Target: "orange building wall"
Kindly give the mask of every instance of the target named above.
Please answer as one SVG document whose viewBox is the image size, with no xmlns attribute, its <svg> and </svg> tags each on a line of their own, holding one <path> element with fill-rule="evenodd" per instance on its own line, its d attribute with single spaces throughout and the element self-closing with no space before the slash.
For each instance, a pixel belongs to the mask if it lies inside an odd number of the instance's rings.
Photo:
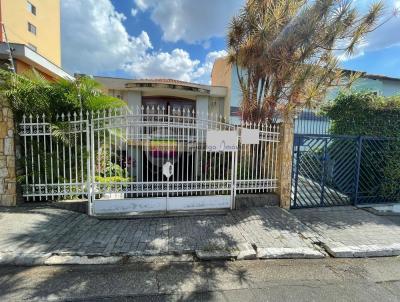
<svg viewBox="0 0 400 302">
<path fill-rule="evenodd" d="M 33 67 L 17 59 L 15 63 L 16 71 L 18 74 L 22 74 L 33 70 Z M 48 80 L 51 81 L 55 81 L 57 80 L 53 77 L 37 69 L 36 70 L 37 72 Z"/>
</svg>

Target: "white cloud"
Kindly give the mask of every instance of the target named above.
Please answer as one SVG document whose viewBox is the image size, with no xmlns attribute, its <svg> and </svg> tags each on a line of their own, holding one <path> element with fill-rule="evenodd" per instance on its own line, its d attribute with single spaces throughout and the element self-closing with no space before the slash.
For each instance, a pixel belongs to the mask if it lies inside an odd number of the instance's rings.
<svg viewBox="0 0 400 302">
<path fill-rule="evenodd" d="M 148 8 L 147 1 L 145 0 L 135 0 L 135 3 L 137 7 L 141 10 L 146 10 Z"/>
<path fill-rule="evenodd" d="M 170 53 L 164 52 L 152 53 L 145 55 L 139 65 L 137 62 L 130 62 L 125 65 L 124 69 L 137 76 L 153 78 L 171 78 L 186 81 L 192 81 L 209 84 L 210 80 L 210 75 L 213 64 L 216 58 L 226 55 L 226 51 L 220 51 L 210 52 L 207 56 L 204 64 L 200 64 L 200 60 L 191 60 L 189 53 L 181 49 L 175 49 Z"/>
<path fill-rule="evenodd" d="M 224 36 L 227 31 L 227 25 L 234 14 L 238 12 L 239 8 L 243 5 L 244 0 L 135 0 L 136 5 L 141 11 L 149 10 L 151 13 L 151 18 L 153 22 L 160 26 L 163 32 L 163 39 L 167 41 L 174 42 L 181 40 L 191 43 L 195 43 L 204 41 L 214 37 L 219 37 Z"/>
<path fill-rule="evenodd" d="M 124 67 L 124 69 L 135 75 L 143 77 L 157 78 L 161 77 L 162 78 L 168 77 L 181 80 L 188 81 L 193 79 L 192 75 L 199 65 L 200 61 L 191 59 L 189 53 L 181 49 L 176 49 L 171 52 L 172 53 L 162 52 L 146 54 L 139 64 L 136 60 L 127 63 Z"/>
<path fill-rule="evenodd" d="M 142 32 L 138 37 L 130 37 L 122 23 L 126 18 L 124 15 L 117 12 L 109 0 L 89 0 L 85 1 L 75 0 L 62 0 L 62 46 L 63 66 L 67 71 L 93 73 L 106 70 L 114 70 L 121 67 L 121 60 L 132 55 L 143 55 L 146 51 L 152 47 L 148 36 L 146 32 Z"/>
<path fill-rule="evenodd" d="M 197 70 L 194 74 L 193 77 L 199 79 L 199 82 L 205 83 L 209 84 L 211 81 L 210 76 L 213 66 L 214 62 L 216 59 L 227 55 L 227 53 L 224 49 L 220 51 L 213 51 L 208 53 L 205 60 L 205 63 L 199 68 Z"/>
<path fill-rule="evenodd" d="M 131 16 L 135 17 L 137 15 L 138 11 L 137 9 L 133 8 L 131 10 Z"/>
<path fill-rule="evenodd" d="M 75 0 L 62 0 L 62 19 L 63 67 L 70 72 L 93 74 L 118 70 L 123 70 L 137 78 L 156 77 L 171 78 L 189 81 L 195 81 L 205 83 L 209 83 L 213 60 L 226 52 L 212 52 L 207 55 L 204 65 L 198 60 L 191 58 L 189 53 L 181 49 L 176 49 L 170 52 L 153 51 L 151 41 L 146 31 L 135 37 L 129 35 L 122 22 L 127 18 L 122 14 L 117 12 L 109 0 L 89 0 L 85 1 Z M 138 4 L 138 8 L 144 7 Z"/>
</svg>

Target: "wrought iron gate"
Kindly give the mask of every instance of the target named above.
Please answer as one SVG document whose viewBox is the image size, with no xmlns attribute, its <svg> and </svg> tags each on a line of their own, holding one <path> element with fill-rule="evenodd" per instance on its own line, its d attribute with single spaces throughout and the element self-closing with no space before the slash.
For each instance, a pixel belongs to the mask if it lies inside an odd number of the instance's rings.
<svg viewBox="0 0 400 302">
<path fill-rule="evenodd" d="M 254 124 L 244 123 L 240 125 L 230 125 L 220 116 L 205 115 L 186 110 L 174 110 L 147 107 L 136 110 L 125 108 L 117 110 L 57 116 L 56 121 L 48 122 L 44 116 L 40 118 L 24 117 L 20 134 L 23 140 L 25 176 L 23 187 L 25 197 L 29 200 L 87 198 L 90 202 L 89 212 L 93 215 L 118 213 L 133 214 L 154 211 L 158 212 L 223 208 L 233 208 L 235 194 L 272 192 L 278 187 L 276 164 L 278 158 L 279 130 L 278 125 Z M 236 141 L 235 148 L 231 149 L 224 145 L 221 149 L 207 149 L 207 140 L 211 132 L 217 132 L 219 136 L 233 136 Z"/>
</svg>

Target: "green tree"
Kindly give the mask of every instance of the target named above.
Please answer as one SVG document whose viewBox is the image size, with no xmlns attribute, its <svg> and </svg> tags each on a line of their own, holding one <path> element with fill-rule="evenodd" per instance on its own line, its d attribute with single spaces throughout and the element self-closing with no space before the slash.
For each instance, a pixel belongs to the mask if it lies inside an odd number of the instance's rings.
<svg viewBox="0 0 400 302">
<path fill-rule="evenodd" d="M 233 18 L 229 27 L 228 40 L 229 62 L 236 66 L 243 99 L 241 105 L 242 115 L 244 119 L 257 122 L 273 118 L 278 111 L 285 119 L 290 119 L 297 109 L 306 105 L 312 107 L 319 103 L 323 98 L 328 88 L 332 86 L 342 85 L 343 73 L 338 67 L 338 54 L 344 54 L 351 55 L 360 41 L 378 26 L 377 23 L 383 13 L 383 2 L 373 3 L 366 14 L 361 14 L 354 6 L 352 0 L 247 0 L 239 15 Z M 359 76 L 353 73 L 345 83 L 350 84 Z"/>
</svg>

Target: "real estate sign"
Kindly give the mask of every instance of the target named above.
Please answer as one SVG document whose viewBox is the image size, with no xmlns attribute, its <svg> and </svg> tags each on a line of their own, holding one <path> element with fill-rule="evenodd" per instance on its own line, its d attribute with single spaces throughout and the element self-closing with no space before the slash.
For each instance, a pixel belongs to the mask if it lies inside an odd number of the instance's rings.
<svg viewBox="0 0 400 302">
<path fill-rule="evenodd" d="M 237 131 L 227 131 L 207 130 L 206 147 L 207 152 L 232 152 L 238 150 L 238 136 Z"/>
</svg>

